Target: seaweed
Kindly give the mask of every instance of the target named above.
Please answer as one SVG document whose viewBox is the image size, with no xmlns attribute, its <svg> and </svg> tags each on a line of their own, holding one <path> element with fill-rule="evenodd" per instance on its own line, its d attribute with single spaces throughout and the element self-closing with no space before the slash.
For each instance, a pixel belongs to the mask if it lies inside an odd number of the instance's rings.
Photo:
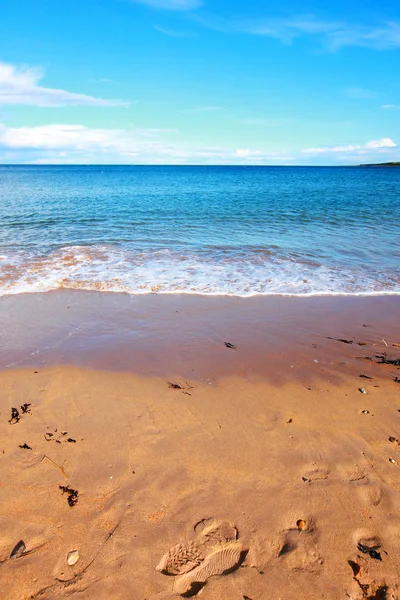
<svg viewBox="0 0 400 600">
<path fill-rule="evenodd" d="M 188 390 L 194 389 L 193 385 L 192 387 L 188 382 L 185 382 L 186 385 L 184 386 L 178 383 L 168 382 L 168 387 L 172 389 L 178 389 L 182 391 L 182 393 L 187 395 L 191 396 L 191 394 Z"/>
<path fill-rule="evenodd" d="M 62 441 L 72 443 L 76 443 L 76 439 L 75 439 L 71 437 L 67 438 L 64 436 L 68 435 L 68 431 L 62 431 L 58 434 L 57 433 L 59 429 L 54 429 L 54 433 L 49 431 L 45 432 L 44 435 L 45 440 L 49 442 L 50 440 L 61 445 Z M 59 435 L 58 436 L 57 438 L 55 434 Z"/>
<path fill-rule="evenodd" d="M 336 338 L 328 336 L 327 337 L 326 339 L 328 339 L 340 342 L 347 344 L 352 344 L 354 343 L 353 340 L 348 340 L 341 338 Z"/>
<path fill-rule="evenodd" d="M 32 413 L 30 408 L 31 404 L 29 403 L 24 403 L 24 404 L 20 406 L 21 414 L 19 411 L 16 407 L 12 407 L 11 410 L 11 417 L 9 421 L 7 421 L 11 424 L 13 424 L 18 423 L 20 419 L 22 414 L 28 414 Z"/>
<path fill-rule="evenodd" d="M 224 342 L 224 345 L 229 349 L 237 350 L 235 349 L 237 349 L 236 345 L 233 344 L 229 342 Z"/>
<path fill-rule="evenodd" d="M 382 557 L 380 553 L 375 549 L 377 548 L 370 548 L 358 542 L 357 547 L 359 551 L 365 554 L 369 554 L 370 557 L 376 560 L 382 561 Z"/>
<path fill-rule="evenodd" d="M 168 382 L 168 387 L 172 389 L 184 389 L 182 388 L 184 387 L 179 384 L 171 382 Z"/>
<path fill-rule="evenodd" d="M 19 445 L 19 448 L 27 450 L 32 450 L 32 449 L 28 444 L 24 443 L 25 444 Z"/>
<path fill-rule="evenodd" d="M 68 485 L 68 486 L 59 485 L 59 488 L 62 492 L 63 495 L 64 493 L 68 494 L 67 500 L 70 507 L 72 507 L 76 505 L 78 501 L 78 497 L 79 491 L 75 490 Z"/>
<path fill-rule="evenodd" d="M 396 366 L 400 366 L 400 358 L 391 359 L 387 357 L 386 353 L 385 352 L 379 355 L 374 356 L 380 360 L 376 361 L 379 364 L 388 364 Z"/>
<path fill-rule="evenodd" d="M 19 422 L 20 418 L 20 414 L 17 408 L 13 407 L 11 409 L 11 417 L 9 421 L 7 421 L 11 424 L 14 424 Z"/>
</svg>

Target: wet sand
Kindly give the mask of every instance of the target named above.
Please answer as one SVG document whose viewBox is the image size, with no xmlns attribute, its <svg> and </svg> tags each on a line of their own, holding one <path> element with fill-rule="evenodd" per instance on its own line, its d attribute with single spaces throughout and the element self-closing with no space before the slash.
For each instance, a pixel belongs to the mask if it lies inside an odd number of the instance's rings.
<svg viewBox="0 0 400 600">
<path fill-rule="evenodd" d="M 397 298 L 256 298 L 247 300 L 214 298 L 150 297 L 136 301 L 114 294 L 56 293 L 0 299 L 1 331 L 0 413 L 1 517 L 0 556 L 1 597 L 9 600 L 62 598 L 132 600 L 197 597 L 208 600 L 387 599 L 400 599 L 400 382 L 400 368 L 394 364 L 380 364 L 379 356 L 400 357 L 399 303 Z M 80 553 L 75 565 L 66 563 L 69 552 Z M 24 542 L 18 557 L 9 558 L 20 539 Z M 13 406 L 20 414 L 10 423 Z"/>
</svg>

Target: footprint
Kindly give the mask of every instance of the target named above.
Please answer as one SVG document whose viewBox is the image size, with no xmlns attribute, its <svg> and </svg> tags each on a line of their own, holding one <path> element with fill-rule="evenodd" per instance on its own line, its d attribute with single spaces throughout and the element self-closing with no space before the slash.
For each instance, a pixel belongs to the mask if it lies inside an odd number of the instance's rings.
<svg viewBox="0 0 400 600">
<path fill-rule="evenodd" d="M 212 521 L 209 525 L 205 525 L 204 529 L 199 535 L 199 543 L 202 543 L 207 546 L 215 546 L 228 543 L 229 542 L 237 540 L 238 534 L 236 527 L 225 521 Z"/>
<path fill-rule="evenodd" d="M 207 582 L 210 577 L 229 573 L 238 568 L 245 558 L 247 551 L 240 542 L 230 542 L 208 555 L 202 564 L 190 572 L 177 578 L 174 588 L 174 591 L 184 597 L 190 597 L 196 595 Z"/>
<path fill-rule="evenodd" d="M 385 496 L 384 492 L 381 485 L 374 481 L 370 481 L 367 479 L 362 482 L 358 482 L 357 489 L 358 494 L 361 500 L 365 506 L 370 507 L 376 507 L 381 503 Z"/>
<path fill-rule="evenodd" d="M 181 543 L 170 549 L 162 558 L 156 569 L 157 570 L 166 575 L 177 575 L 184 574 L 198 566 L 204 559 L 204 553 L 202 548 L 193 542 L 189 542 L 185 544 Z"/>
<path fill-rule="evenodd" d="M 271 540 L 271 555 L 272 560 L 277 560 L 284 561 L 285 567 L 289 570 L 296 570 L 300 569 L 315 572 L 319 571 L 323 562 L 322 556 L 320 554 L 317 542 L 318 535 L 314 518 L 310 515 L 301 515 L 305 517 L 296 521 L 296 526 L 280 532 L 276 537 Z"/>
<path fill-rule="evenodd" d="M 303 473 L 302 480 L 306 483 L 310 483 L 314 481 L 327 480 L 330 473 L 330 470 L 326 468 L 311 467 Z"/>
<path fill-rule="evenodd" d="M 177 544 L 166 553 L 162 558 L 156 569 L 166 575 L 176 576 L 174 591 L 185 597 L 194 596 L 206 583 L 209 578 L 214 575 L 221 575 L 236 569 L 243 561 L 247 553 L 242 543 L 237 542 L 238 531 L 235 526 L 226 521 L 208 519 L 198 522 L 194 528 L 198 535 L 194 540 Z"/>
</svg>

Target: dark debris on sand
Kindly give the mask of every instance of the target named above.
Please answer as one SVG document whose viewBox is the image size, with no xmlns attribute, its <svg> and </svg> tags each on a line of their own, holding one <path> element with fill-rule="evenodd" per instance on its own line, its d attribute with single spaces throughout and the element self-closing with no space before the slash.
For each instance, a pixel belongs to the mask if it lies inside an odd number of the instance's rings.
<svg viewBox="0 0 400 600">
<path fill-rule="evenodd" d="M 342 338 L 336 338 L 329 336 L 327 336 L 326 339 L 336 341 L 347 344 L 352 344 L 354 343 L 360 346 L 365 346 L 368 345 L 364 342 L 356 342 L 353 340 L 349 340 Z"/>
<path fill-rule="evenodd" d="M 191 396 L 191 393 L 187 390 L 191 390 L 195 388 L 187 382 L 185 382 L 186 385 L 184 386 L 178 383 L 168 382 L 167 381 L 168 386 L 170 389 L 174 389 L 181 390 L 183 394 L 185 394 Z"/>
<path fill-rule="evenodd" d="M 76 505 L 78 501 L 78 497 L 79 491 L 75 490 L 68 485 L 68 486 L 59 485 L 59 488 L 62 492 L 62 494 L 66 493 L 68 495 L 67 500 L 70 507 L 72 507 Z"/>
<path fill-rule="evenodd" d="M 380 553 L 381 552 L 378 552 L 376 548 L 370 548 L 358 542 L 357 547 L 359 551 L 365 554 L 369 554 L 370 557 L 376 560 L 382 561 L 382 557 Z"/>
<path fill-rule="evenodd" d="M 224 345 L 229 349 L 233 349 L 233 350 L 237 349 L 236 345 L 233 344 L 229 342 L 224 342 Z"/>
<path fill-rule="evenodd" d="M 19 422 L 20 418 L 20 414 L 17 408 L 13 407 L 11 409 L 11 417 L 9 421 L 7 421 L 11 424 L 14 424 Z"/>
<path fill-rule="evenodd" d="M 30 410 L 31 404 L 29 403 L 24 403 L 24 404 L 20 406 L 20 411 L 15 407 L 11 407 L 11 417 L 8 422 L 11 424 L 15 424 L 19 422 L 21 418 L 22 414 L 30 414 L 31 412 L 31 408 Z"/>
<path fill-rule="evenodd" d="M 179 384 L 171 382 L 168 382 L 168 387 L 172 389 L 184 389 L 182 388 L 184 387 Z"/>
<path fill-rule="evenodd" d="M 374 357 L 378 359 L 378 361 L 375 361 L 379 364 L 389 364 L 395 366 L 400 366 L 400 358 L 391 359 L 387 357 L 386 352 L 383 353 Z"/>
</svg>

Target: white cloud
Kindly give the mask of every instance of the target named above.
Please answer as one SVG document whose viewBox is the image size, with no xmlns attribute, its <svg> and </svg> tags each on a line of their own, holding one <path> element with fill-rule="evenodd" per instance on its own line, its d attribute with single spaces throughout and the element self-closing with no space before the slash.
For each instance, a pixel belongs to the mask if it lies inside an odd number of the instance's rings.
<svg viewBox="0 0 400 600">
<path fill-rule="evenodd" d="M 116 100 L 108 100 L 77 93 L 70 92 L 60 89 L 47 88 L 39 85 L 44 76 L 44 72 L 40 68 L 34 67 L 22 67 L 18 68 L 13 65 L 0 62 L 0 104 L 19 104 L 43 107 L 72 106 L 119 106 L 127 104 Z"/>
<path fill-rule="evenodd" d="M 350 164 L 358 162 L 361 155 L 368 155 L 368 162 L 377 162 L 383 153 L 392 160 L 398 160 L 398 147 L 391 138 L 383 138 L 362 144 L 340 145 L 311 148 L 292 154 L 282 149 L 272 151 L 260 148 L 188 145 L 176 139 L 178 131 L 171 129 L 117 129 L 93 128 L 82 125 L 56 124 L 28 127 L 10 127 L 0 124 L 0 161 L 7 163 L 28 163 L 41 164 L 50 163 L 73 164 L 234 164 L 242 165 L 267 164 L 337 164 Z"/>
<path fill-rule="evenodd" d="M 382 105 L 381 108 L 387 110 L 400 110 L 400 105 L 388 104 L 384 104 L 386 105 Z"/>
<path fill-rule="evenodd" d="M 398 145 L 389 138 L 383 138 L 381 139 L 376 141 L 372 141 L 368 142 L 365 146 L 366 149 L 389 148 L 393 148 L 397 146 Z"/>
<path fill-rule="evenodd" d="M 169 37 L 178 38 L 192 38 L 197 36 L 193 33 L 182 31 L 173 30 L 173 29 L 156 25 L 155 24 L 154 29 L 155 29 L 164 35 Z"/>
<path fill-rule="evenodd" d="M 294 38 L 307 34 L 312 35 L 328 35 L 341 25 L 334 23 L 319 21 L 311 16 L 301 16 L 288 19 L 271 19 L 261 20 L 256 23 L 248 23 L 245 27 L 245 32 L 255 35 L 272 37 L 280 40 L 285 43 L 291 43 Z"/>
<path fill-rule="evenodd" d="M 256 20 L 234 19 L 224 20 L 213 17 L 197 17 L 197 21 L 201 24 L 212 29 L 227 33 L 247 33 L 253 35 L 271 37 L 288 44 L 292 43 L 295 39 L 306 36 L 313 36 L 322 40 L 332 51 L 345 46 L 358 46 L 381 50 L 400 48 L 400 23 L 393 21 L 387 21 L 377 25 L 368 25 L 338 21 L 328 21 L 319 19 L 313 15 L 299 15 L 289 18 L 260 18 Z"/>
<path fill-rule="evenodd" d="M 379 50 L 395 49 L 400 47 L 400 24 L 392 21 L 383 23 L 379 26 L 352 25 L 348 24 L 341 27 L 329 33 L 329 42 L 332 49 L 339 48 L 345 46 L 357 46 L 366 47 Z"/>
<path fill-rule="evenodd" d="M 73 125 L 57 124 L 29 127 L 10 128 L 0 124 L 0 147 L 8 149 L 16 149 L 65 150 L 80 153 L 98 151 L 103 153 L 116 152 L 120 154 L 136 154 L 140 149 L 141 145 L 145 144 L 151 148 L 158 145 L 153 141 L 163 133 L 170 133 L 175 130 L 168 130 L 151 129 L 143 130 L 139 129 L 134 130 L 90 128 L 82 125 Z"/>
<path fill-rule="evenodd" d="M 382 138 L 379 140 L 373 140 L 365 144 L 358 144 L 342 146 L 330 146 L 304 149 L 302 154 L 314 155 L 336 153 L 344 153 L 365 154 L 372 150 L 380 150 L 392 148 L 396 148 L 397 144 L 389 138 Z"/>
<path fill-rule="evenodd" d="M 173 130 L 144 129 L 111 129 L 91 128 L 81 125 L 54 124 L 41 126 L 13 128 L 0 124 L 0 158 L 8 162 L 44 163 L 48 162 L 65 163 L 99 163 L 196 164 L 239 164 L 287 162 L 293 158 L 285 152 L 271 152 L 254 149 L 213 147 L 188 147 L 179 143 L 171 143 L 168 139 L 169 134 L 177 133 Z"/>
<path fill-rule="evenodd" d="M 202 6 L 203 2 L 200 0 L 130 0 L 133 2 L 141 4 L 146 5 L 152 8 L 157 8 L 166 10 L 185 11 L 193 10 Z"/>
</svg>

